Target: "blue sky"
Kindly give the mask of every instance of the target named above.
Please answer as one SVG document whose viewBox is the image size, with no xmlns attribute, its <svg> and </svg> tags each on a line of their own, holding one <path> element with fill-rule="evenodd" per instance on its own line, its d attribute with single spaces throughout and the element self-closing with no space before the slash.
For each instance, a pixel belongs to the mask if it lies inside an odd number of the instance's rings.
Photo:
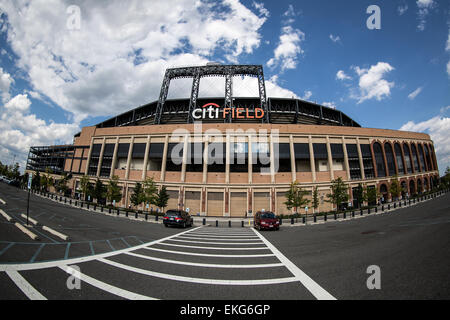
<svg viewBox="0 0 450 320">
<path fill-rule="evenodd" d="M 109 117 L 157 99 L 165 67 L 199 64 L 214 61 L 225 63 L 263 64 L 269 96 L 295 96 L 339 109 L 366 127 L 428 132 L 434 140 L 441 173 L 450 165 L 450 96 L 449 92 L 450 68 L 450 6 L 448 1 L 427 0 L 409 1 L 402 0 L 384 1 L 239 1 L 235 0 L 213 1 L 130 1 L 125 4 L 119 1 L 50 1 L 0 0 L 0 161 L 10 163 L 15 156 L 22 164 L 25 160 L 29 146 L 71 142 L 72 137 L 81 127 L 95 124 Z M 381 30 L 369 30 L 365 23 L 370 16 L 365 10 L 371 5 L 379 6 L 381 14 Z M 252 85 L 244 81 L 236 91 L 245 95 Z M 188 92 L 186 83 L 179 83 L 179 95 Z M 210 83 L 206 88 L 214 92 L 220 85 Z"/>
</svg>

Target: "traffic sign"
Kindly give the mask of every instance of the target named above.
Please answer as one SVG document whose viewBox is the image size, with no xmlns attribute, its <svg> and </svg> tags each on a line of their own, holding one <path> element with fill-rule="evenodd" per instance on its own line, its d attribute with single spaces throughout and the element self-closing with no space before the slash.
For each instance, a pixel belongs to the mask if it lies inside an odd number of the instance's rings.
<svg viewBox="0 0 450 320">
<path fill-rule="evenodd" d="M 28 176 L 28 188 L 30 191 L 32 184 L 32 173 L 29 173 Z"/>
</svg>

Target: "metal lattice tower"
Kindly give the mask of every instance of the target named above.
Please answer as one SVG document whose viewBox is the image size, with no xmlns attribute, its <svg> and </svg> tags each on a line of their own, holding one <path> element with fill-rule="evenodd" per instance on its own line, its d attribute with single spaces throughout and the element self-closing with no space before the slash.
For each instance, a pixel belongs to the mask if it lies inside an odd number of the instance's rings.
<svg viewBox="0 0 450 320">
<path fill-rule="evenodd" d="M 265 124 L 269 122 L 269 112 L 267 102 L 266 92 L 263 69 L 262 65 L 220 65 L 216 64 L 211 65 L 190 67 L 171 68 L 166 70 L 157 106 L 154 122 L 156 124 L 160 124 L 164 108 L 168 93 L 171 80 L 182 78 L 193 78 L 189 108 L 188 123 L 193 123 L 192 113 L 197 107 L 197 103 L 199 91 L 200 81 L 202 77 L 213 76 L 220 76 L 225 77 L 225 96 L 224 107 L 233 107 L 232 77 L 237 76 L 252 76 L 258 78 L 259 98 L 261 103 L 261 107 L 266 114 L 262 120 Z M 227 119 L 227 122 L 232 122 L 231 116 Z"/>
</svg>

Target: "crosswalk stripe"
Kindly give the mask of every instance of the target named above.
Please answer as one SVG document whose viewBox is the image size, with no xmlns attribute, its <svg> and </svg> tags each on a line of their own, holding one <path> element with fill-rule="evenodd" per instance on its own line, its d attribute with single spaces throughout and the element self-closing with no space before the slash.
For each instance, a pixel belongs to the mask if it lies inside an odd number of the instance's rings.
<svg viewBox="0 0 450 320">
<path fill-rule="evenodd" d="M 234 258 L 238 257 L 245 258 L 263 257 L 276 256 L 273 254 L 263 254 L 243 255 L 229 255 L 211 254 L 195 253 L 185 252 L 170 250 L 160 249 L 156 248 L 146 247 L 144 249 L 162 252 L 169 253 L 184 255 L 198 256 L 215 257 L 230 257 Z"/>
<path fill-rule="evenodd" d="M 243 264 L 239 265 L 239 264 L 235 265 L 229 264 L 211 264 L 197 263 L 189 262 L 174 260 L 158 258 L 139 254 L 129 252 L 125 254 L 132 256 L 144 259 L 150 260 L 167 263 L 183 265 L 202 267 L 219 268 L 258 268 L 279 267 L 283 267 L 285 266 L 281 263 L 259 264 Z"/>
<path fill-rule="evenodd" d="M 186 240 L 182 240 L 173 238 L 168 240 L 173 241 L 181 242 L 194 243 L 210 244 L 235 245 L 239 245 L 256 244 L 264 244 L 261 242 L 232 242 L 234 243 L 228 242 L 210 242 L 202 241 Z"/>
<path fill-rule="evenodd" d="M 122 289 L 108 284 L 99 280 L 93 278 L 74 269 L 69 266 L 60 266 L 58 267 L 67 273 L 72 275 L 80 279 L 80 280 L 109 293 L 131 300 L 159 300 L 154 298 L 142 295 Z"/>
<path fill-rule="evenodd" d="M 6 273 L 10 278 L 23 293 L 31 300 L 48 300 L 39 292 L 28 282 L 16 271 L 6 271 Z"/>
<path fill-rule="evenodd" d="M 231 248 L 227 247 L 213 247 L 197 246 L 181 245 L 177 244 L 165 243 L 159 243 L 159 245 L 171 246 L 180 247 L 191 248 L 198 249 L 202 249 L 221 250 L 270 250 L 269 248 L 265 247 L 235 247 Z"/>
<path fill-rule="evenodd" d="M 129 271 L 149 276 L 170 280 L 186 282 L 205 284 L 222 285 L 237 285 L 241 286 L 254 285 L 263 285 L 274 284 L 287 283 L 291 282 L 298 281 L 296 277 L 277 278 L 271 279 L 245 280 L 224 280 L 201 278 L 197 278 L 181 276 L 156 272 L 142 269 L 123 264 L 105 259 L 101 258 L 97 260 L 109 265 Z"/>
</svg>

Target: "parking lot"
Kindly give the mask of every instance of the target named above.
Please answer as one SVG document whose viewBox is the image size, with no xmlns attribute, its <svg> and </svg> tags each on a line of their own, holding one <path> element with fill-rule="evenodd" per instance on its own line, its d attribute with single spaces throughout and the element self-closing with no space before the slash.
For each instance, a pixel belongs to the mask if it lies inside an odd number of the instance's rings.
<svg viewBox="0 0 450 320">
<path fill-rule="evenodd" d="M 282 225 L 279 231 L 259 232 L 251 228 L 219 228 L 197 224 L 188 229 L 166 228 L 162 225 L 77 209 L 32 195 L 30 216 L 38 220 L 40 225 L 30 229 L 40 235 L 40 241 L 33 241 L 0 216 L 0 278 L 1 284 L 0 299 L 187 299 L 221 299 L 226 300 L 269 299 L 388 299 L 449 298 L 450 294 L 448 267 L 450 256 L 448 250 L 450 225 L 449 194 L 440 197 L 411 207 L 365 218 L 296 227 Z M 26 192 L 0 184 L 0 208 L 18 221 L 24 221 L 21 215 L 26 207 Z M 367 267 L 373 265 L 381 267 L 382 290 L 368 290 L 367 285 Z M 42 229 L 42 225 L 47 225 L 70 236 L 69 241 L 64 241 Z M 76 270 L 76 278 L 82 279 L 80 288 L 68 288 L 68 280 Z"/>
</svg>

